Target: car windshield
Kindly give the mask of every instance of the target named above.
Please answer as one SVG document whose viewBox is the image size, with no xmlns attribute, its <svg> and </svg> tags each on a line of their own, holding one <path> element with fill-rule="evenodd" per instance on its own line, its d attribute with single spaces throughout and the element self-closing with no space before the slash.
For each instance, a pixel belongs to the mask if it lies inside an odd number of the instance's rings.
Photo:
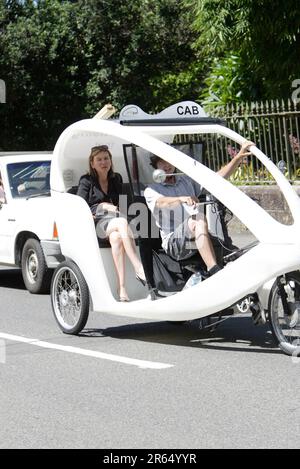
<svg viewBox="0 0 300 469">
<path fill-rule="evenodd" d="M 10 163 L 7 167 L 10 188 L 13 198 L 25 198 L 40 194 L 49 194 L 50 190 L 50 161 L 37 161 L 33 162 L 28 162 Z"/>
</svg>

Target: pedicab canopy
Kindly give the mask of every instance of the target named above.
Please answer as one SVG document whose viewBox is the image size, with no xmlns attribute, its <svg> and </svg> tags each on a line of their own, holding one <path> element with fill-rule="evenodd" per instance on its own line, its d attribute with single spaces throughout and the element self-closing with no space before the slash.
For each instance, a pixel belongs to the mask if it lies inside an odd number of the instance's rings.
<svg viewBox="0 0 300 469">
<path fill-rule="evenodd" d="M 179 171 L 183 171 L 198 182 L 227 206 L 252 232 L 259 239 L 271 240 L 281 243 L 283 239 L 295 239 L 300 231 L 300 225 L 299 198 L 284 176 L 274 164 L 256 147 L 251 147 L 252 152 L 270 172 L 279 186 L 287 202 L 294 220 L 294 227 L 288 227 L 279 223 L 253 201 L 230 183 L 205 166 L 199 161 L 190 158 L 177 149 L 170 145 L 176 135 L 184 135 L 219 134 L 241 145 L 246 139 L 225 126 L 222 120 L 209 117 L 200 105 L 191 101 L 186 101 L 172 105 L 158 114 L 152 115 L 146 113 L 136 105 L 127 105 L 121 110 L 119 119 L 88 119 L 77 122 L 68 127 L 60 136 L 54 150 L 51 173 L 51 187 L 53 192 L 66 192 L 72 187 L 77 185 L 80 177 L 88 171 L 88 158 L 91 148 L 98 145 L 107 144 L 112 152 L 115 170 L 121 173 L 125 182 L 127 181 L 127 171 L 124 159 L 124 154 L 127 145 L 133 145 L 144 149 L 146 154 L 155 154 L 172 163 Z"/>
<path fill-rule="evenodd" d="M 65 257 L 74 261 L 79 267 L 87 282 L 95 310 L 147 318 L 173 319 L 177 320 L 199 318 L 221 310 L 261 287 L 265 282 L 287 271 L 291 271 L 299 265 L 300 249 L 299 243 L 300 223 L 300 202 L 295 192 L 279 169 L 255 146 L 251 146 L 252 154 L 270 171 L 286 199 L 294 219 L 294 224 L 289 227 L 278 222 L 239 189 L 203 164 L 171 145 L 175 136 L 186 136 L 216 134 L 242 144 L 246 139 L 226 126 L 219 120 L 209 117 L 197 103 L 187 101 L 174 105 L 155 115 L 147 114 L 135 105 L 128 105 L 122 110 L 118 119 L 88 119 L 77 122 L 68 127 L 60 136 L 54 150 L 51 169 L 51 185 L 52 195 L 57 208 L 56 212 L 60 244 Z M 113 281 L 112 259 L 98 245 L 92 216 L 88 207 L 84 200 L 67 192 L 73 187 L 77 185 L 80 177 L 88 171 L 88 158 L 92 147 L 107 144 L 113 156 L 114 169 L 122 174 L 124 182 L 128 182 L 128 173 L 124 158 L 128 149 L 141 149 L 144 156 L 155 154 L 167 161 L 196 181 L 232 211 L 238 218 L 257 238 L 259 244 L 215 275 L 189 291 L 182 291 L 177 295 L 156 302 L 155 309 L 145 296 L 142 304 L 119 305 L 112 301 L 111 285 Z"/>
</svg>

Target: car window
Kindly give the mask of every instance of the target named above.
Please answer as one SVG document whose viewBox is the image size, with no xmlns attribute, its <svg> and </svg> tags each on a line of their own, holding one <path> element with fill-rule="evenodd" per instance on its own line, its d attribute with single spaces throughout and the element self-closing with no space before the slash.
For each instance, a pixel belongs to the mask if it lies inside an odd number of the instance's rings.
<svg viewBox="0 0 300 469">
<path fill-rule="evenodd" d="M 50 161 L 38 161 L 34 162 L 21 162 L 8 164 L 7 169 L 10 188 L 13 198 L 19 198 L 33 196 L 36 194 L 47 194 L 50 190 Z"/>
</svg>

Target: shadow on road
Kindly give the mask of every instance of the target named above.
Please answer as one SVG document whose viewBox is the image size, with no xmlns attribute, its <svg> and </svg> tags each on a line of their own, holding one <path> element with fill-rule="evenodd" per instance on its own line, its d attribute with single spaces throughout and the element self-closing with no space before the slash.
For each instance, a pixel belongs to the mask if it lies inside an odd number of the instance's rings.
<svg viewBox="0 0 300 469">
<path fill-rule="evenodd" d="M 101 330 L 97 329 L 85 329 L 80 335 L 84 337 L 99 337 L 108 336 L 116 339 L 137 340 L 145 342 L 150 342 L 174 345 L 184 347 L 193 347 L 212 350 L 237 351 L 244 352 L 267 353 L 283 353 L 277 348 L 270 331 L 268 325 L 258 327 L 253 325 L 251 317 L 238 317 L 229 319 L 220 325 L 215 331 L 211 332 L 199 329 L 199 321 L 194 321 L 177 324 L 166 322 L 160 322 L 144 323 L 113 327 Z"/>
<path fill-rule="evenodd" d="M 23 290 L 26 290 L 23 280 L 21 270 L 19 269 L 1 269 L 0 272 L 0 287 L 7 288 Z"/>
</svg>

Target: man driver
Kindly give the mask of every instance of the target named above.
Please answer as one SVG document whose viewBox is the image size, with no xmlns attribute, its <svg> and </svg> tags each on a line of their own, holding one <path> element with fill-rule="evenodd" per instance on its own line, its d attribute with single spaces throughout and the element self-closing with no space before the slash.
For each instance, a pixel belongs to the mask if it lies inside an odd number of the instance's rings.
<svg viewBox="0 0 300 469">
<path fill-rule="evenodd" d="M 217 263 L 214 250 L 208 230 L 207 220 L 203 212 L 196 211 L 196 204 L 199 202 L 198 197 L 201 192 L 201 186 L 186 175 L 173 176 L 176 168 L 171 164 L 157 156 L 153 155 L 151 158 L 151 164 L 156 169 L 162 169 L 167 175 L 165 182 L 152 184 L 147 187 L 144 193 L 147 205 L 155 217 L 156 223 L 160 229 L 162 240 L 162 246 L 166 253 L 176 260 L 181 260 L 186 259 L 194 255 L 198 251 L 207 267 L 210 276 L 222 269 Z M 217 172 L 221 177 L 228 178 L 232 174 L 246 156 L 252 154 L 248 151 L 248 147 L 255 144 L 250 141 L 246 141 L 241 147 L 240 151 L 233 157 L 229 163 Z"/>
</svg>

